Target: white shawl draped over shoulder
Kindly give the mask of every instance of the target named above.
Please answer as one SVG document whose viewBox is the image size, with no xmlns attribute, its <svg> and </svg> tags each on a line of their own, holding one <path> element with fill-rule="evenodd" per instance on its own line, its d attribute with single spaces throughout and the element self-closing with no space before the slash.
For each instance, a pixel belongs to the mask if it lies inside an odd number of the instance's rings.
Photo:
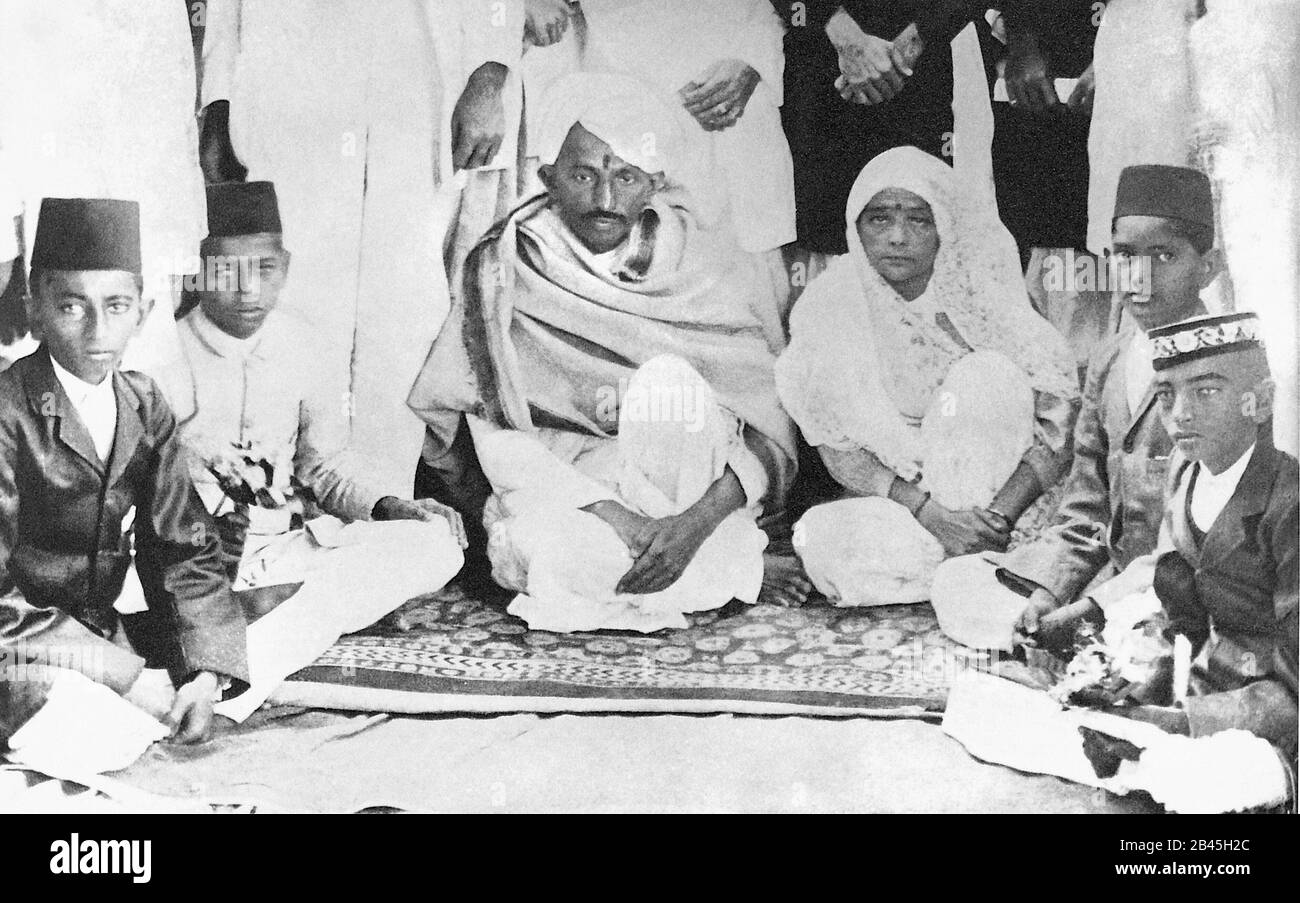
<svg viewBox="0 0 1300 903">
<path fill-rule="evenodd" d="M 919 424 L 926 399 L 940 386 L 951 364 L 971 350 L 997 351 L 1022 368 L 1036 391 L 1072 400 L 1079 392 L 1064 339 L 1030 307 L 1013 240 L 1001 222 L 980 203 L 981 192 L 968 200 L 951 168 L 916 148 L 902 147 L 880 154 L 865 167 L 850 194 L 845 217 L 850 254 L 838 258 L 808 288 L 791 312 L 791 343 L 777 363 L 776 376 L 780 398 L 810 444 L 841 450 L 868 449 L 904 480 L 915 479 L 923 465 Z M 926 293 L 909 304 L 873 269 L 857 231 L 857 219 L 873 197 L 886 188 L 906 189 L 924 199 L 932 209 L 941 243 Z M 942 315 L 960 337 L 966 349 L 938 322 Z"/>
</svg>

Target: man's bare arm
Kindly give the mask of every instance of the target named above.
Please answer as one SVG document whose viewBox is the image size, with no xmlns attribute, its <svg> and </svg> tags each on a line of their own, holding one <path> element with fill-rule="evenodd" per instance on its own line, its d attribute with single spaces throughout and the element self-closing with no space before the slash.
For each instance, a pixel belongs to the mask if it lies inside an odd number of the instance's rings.
<svg viewBox="0 0 1300 903">
<path fill-rule="evenodd" d="M 619 592 L 644 594 L 662 591 L 677 581 L 705 541 L 729 515 L 746 504 L 746 495 L 738 477 L 729 466 L 722 476 L 711 485 L 697 502 L 678 515 L 650 521 L 634 538 L 629 547 L 636 561 L 617 587 Z"/>
</svg>

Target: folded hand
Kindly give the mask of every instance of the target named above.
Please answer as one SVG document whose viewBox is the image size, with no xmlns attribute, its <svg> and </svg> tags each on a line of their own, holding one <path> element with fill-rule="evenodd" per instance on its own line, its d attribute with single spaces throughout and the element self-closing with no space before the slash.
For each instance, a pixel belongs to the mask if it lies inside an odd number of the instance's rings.
<svg viewBox="0 0 1300 903">
<path fill-rule="evenodd" d="M 760 79 L 758 72 L 742 61 L 735 59 L 725 59 L 710 66 L 698 79 L 687 84 L 679 93 L 683 100 L 683 105 L 706 131 L 721 131 L 733 126 L 741 117 Z"/>
<path fill-rule="evenodd" d="M 942 545 L 947 556 L 952 557 L 986 551 L 1006 551 L 1010 538 L 1010 531 L 1005 529 L 1005 525 L 978 509 L 951 511 L 930 499 L 918 514 L 918 520 Z"/>
<path fill-rule="evenodd" d="M 570 23 L 571 11 L 568 3 L 563 0 L 525 0 L 525 37 L 528 42 L 539 47 L 549 46 L 560 41 L 566 33 Z"/>
<path fill-rule="evenodd" d="M 471 75 L 455 106 L 451 121 L 453 161 L 456 170 L 486 166 L 494 159 L 505 137 L 505 113 L 502 92 L 506 71 L 500 64 L 489 62 L 482 65 Z"/>
<path fill-rule="evenodd" d="M 636 560 L 617 586 L 617 591 L 622 593 L 647 594 L 662 591 L 676 582 L 712 532 L 715 525 L 705 518 L 688 511 L 682 514 L 651 521 L 635 537 L 629 547 Z"/>
</svg>

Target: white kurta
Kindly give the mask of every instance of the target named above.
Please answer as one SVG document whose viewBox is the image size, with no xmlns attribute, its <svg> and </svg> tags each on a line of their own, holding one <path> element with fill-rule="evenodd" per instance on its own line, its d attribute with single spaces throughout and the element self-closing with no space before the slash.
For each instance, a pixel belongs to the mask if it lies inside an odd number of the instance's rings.
<svg viewBox="0 0 1300 903">
<path fill-rule="evenodd" d="M 42 197 L 109 197 L 140 202 L 145 294 L 158 304 L 143 333 L 128 350 L 127 367 L 144 367 L 174 358 L 176 351 L 169 275 L 190 271 L 205 224 L 204 188 L 198 161 L 193 48 L 184 4 L 131 0 L 0 0 L 0 140 L 24 214 L 25 248 L 32 247 Z"/>
<path fill-rule="evenodd" d="M 220 331 L 199 309 L 186 316 L 180 331 L 184 362 L 157 374 L 162 389 L 176 412 L 183 439 L 193 455 L 192 472 L 201 496 L 212 513 L 222 513 L 224 495 L 203 464 L 216 447 L 228 448 L 233 442 L 251 442 L 272 461 L 293 460 L 298 477 L 315 491 L 325 509 L 346 519 L 367 518 L 380 494 L 342 444 L 346 431 L 342 414 L 317 397 L 313 361 L 302 339 L 306 335 L 277 311 L 251 339 L 239 340 Z M 346 522 L 328 515 L 310 523 L 303 529 L 261 535 L 250 529 L 234 585 L 236 591 L 302 582 L 299 591 L 251 625 L 247 634 L 250 690 L 220 705 L 217 712 L 239 721 L 251 714 L 288 675 L 310 664 L 342 635 L 363 629 L 413 597 L 441 589 L 463 565 L 463 554 L 445 522 Z"/>
<path fill-rule="evenodd" d="M 719 608 L 734 599 L 755 603 L 761 586 L 766 535 L 755 525 L 760 501 L 768 486 L 763 466 L 741 441 L 739 420 L 719 406 L 709 386 L 685 361 L 660 355 L 640 367 L 621 400 L 618 437 L 613 440 L 544 428 L 529 433 L 499 428 L 472 416 L 469 421 L 477 455 L 495 493 L 485 512 L 494 577 L 502 585 L 520 592 L 508 609 L 534 629 L 561 632 L 602 629 L 654 630 L 689 626 L 683 614 Z M 696 502 L 730 465 L 751 504 L 729 515 L 704 543 L 676 583 L 662 591 L 638 596 L 614 590 L 634 561 L 626 545 L 605 521 L 580 509 L 602 501 L 613 501 L 650 518 L 677 515 Z M 682 398 L 680 407 L 663 401 Z"/>
<path fill-rule="evenodd" d="M 395 496 L 409 494 L 424 427 L 405 405 L 406 395 L 448 310 L 448 289 L 441 248 L 457 196 L 452 178 L 450 118 L 467 78 L 484 61 L 514 66 L 522 49 L 522 0 L 211 0 L 204 49 L 203 104 L 226 98 L 231 104 L 231 136 L 237 156 L 249 169 L 248 178 L 276 182 L 287 246 L 294 254 L 292 288 L 284 303 L 307 319 L 331 353 L 321 355 L 320 378 L 351 411 L 356 450 L 373 464 L 377 476 Z M 514 160 L 514 148 L 508 141 L 497 160 Z M 506 109 L 518 122 L 517 98 Z"/>
<path fill-rule="evenodd" d="M 336 400 L 320 392 L 316 351 L 307 343 L 312 331 L 299 319 L 280 311 L 273 312 L 259 331 L 245 341 L 224 333 L 196 308 L 178 324 L 183 359 L 176 365 L 153 373 L 183 428 L 184 440 L 193 453 L 191 476 L 208 510 L 216 514 L 230 510 L 230 502 L 219 511 L 224 495 L 204 462 L 229 449 L 233 442 L 249 443 L 269 460 L 291 466 L 298 478 L 313 490 L 323 509 L 347 520 L 366 519 L 384 493 L 371 478 L 367 468 L 350 451 L 346 411 Z"/>
</svg>

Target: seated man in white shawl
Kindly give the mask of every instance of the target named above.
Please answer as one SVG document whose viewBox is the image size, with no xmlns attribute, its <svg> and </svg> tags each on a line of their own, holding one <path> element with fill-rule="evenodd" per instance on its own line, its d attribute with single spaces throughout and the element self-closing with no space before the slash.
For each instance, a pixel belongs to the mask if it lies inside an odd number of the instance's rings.
<svg viewBox="0 0 1300 903">
<path fill-rule="evenodd" d="M 768 538 L 756 523 L 759 515 L 778 513 L 795 463 L 794 427 L 776 400 L 772 357 L 752 308 L 755 276 L 739 254 L 698 229 L 681 195 L 665 189 L 676 129 L 672 115 L 639 83 L 627 76 L 578 74 L 558 82 L 544 104 L 541 178 L 549 191 L 523 205 L 485 237 L 467 261 L 464 296 L 455 306 L 412 392 L 410 404 L 430 426 L 425 460 L 437 469 L 463 428 L 492 489 L 483 512 L 494 579 L 519 594 L 508 609 L 535 629 L 569 631 L 614 628 L 646 632 L 688 625 L 684 613 L 720 608 L 733 599 L 799 604 L 809 589 L 793 557 L 764 556 Z"/>
</svg>

